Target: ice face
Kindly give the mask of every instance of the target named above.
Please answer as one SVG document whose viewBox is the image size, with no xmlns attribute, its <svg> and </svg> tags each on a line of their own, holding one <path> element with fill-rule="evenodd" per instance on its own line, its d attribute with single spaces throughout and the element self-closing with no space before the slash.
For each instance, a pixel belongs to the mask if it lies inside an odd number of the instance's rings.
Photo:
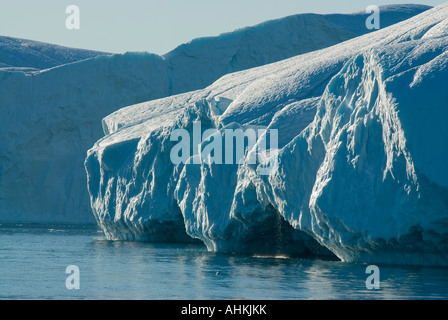
<svg viewBox="0 0 448 320">
<path fill-rule="evenodd" d="M 433 62 L 446 59 L 447 37 L 387 46 L 370 50 L 350 60 L 328 85 L 313 123 L 284 149 L 279 158 L 279 173 L 269 181 L 273 195 L 288 194 L 292 188 L 302 187 L 284 207 L 285 213 L 302 230 L 306 230 L 344 261 L 362 262 L 447 265 L 446 229 L 448 214 L 448 190 L 445 185 L 447 177 L 444 164 L 447 148 L 439 139 L 448 134 L 442 120 L 448 115 L 446 90 L 442 87 L 447 79 L 447 65 Z M 292 166 L 301 166 L 313 180 L 302 183 L 291 177 Z M 419 79 L 418 88 L 413 85 L 414 77 L 427 67 L 431 63 L 431 75 Z M 432 119 L 429 129 L 422 124 L 429 115 L 437 114 L 437 120 Z M 399 68 L 396 57 L 413 62 Z M 283 204 L 285 200 L 275 195 L 278 203 Z M 437 170 L 437 176 L 430 177 Z"/>
<path fill-rule="evenodd" d="M 447 231 L 448 221 L 448 198 L 446 162 L 448 133 L 445 123 L 448 115 L 447 68 L 448 36 L 444 30 L 448 13 L 448 5 L 444 4 L 394 26 L 315 52 L 306 54 L 265 66 L 227 75 L 204 89 L 124 108 L 104 119 L 108 134 L 90 149 L 85 163 L 93 213 L 108 237 L 114 239 L 164 239 L 178 237 L 200 239 L 210 250 L 269 254 L 284 253 L 302 256 L 318 256 L 354 262 L 448 265 Z M 168 156 L 173 145 L 170 135 L 177 128 L 193 133 L 193 123 L 201 121 L 202 130 L 213 129 L 225 134 L 225 129 L 255 125 L 279 129 L 278 167 L 269 175 L 260 175 L 262 165 L 242 164 L 185 163 L 173 164 Z M 183 230 L 178 235 L 172 226 Z"/>
<path fill-rule="evenodd" d="M 148 72 L 161 75 L 167 70 L 160 67 L 161 57 L 148 54 L 128 54 L 124 55 L 105 56 L 59 67 L 38 73 L 26 74 L 19 72 L 0 72 L 0 107 L 3 124 L 0 128 L 0 136 L 2 140 L 0 147 L 0 221 L 31 222 L 96 223 L 91 216 L 88 195 L 85 189 L 86 179 L 83 164 L 86 152 L 93 142 L 102 137 L 101 118 L 108 113 L 115 111 L 117 107 L 126 105 L 167 94 L 168 79 L 160 77 L 151 80 L 148 76 Z"/>
</svg>

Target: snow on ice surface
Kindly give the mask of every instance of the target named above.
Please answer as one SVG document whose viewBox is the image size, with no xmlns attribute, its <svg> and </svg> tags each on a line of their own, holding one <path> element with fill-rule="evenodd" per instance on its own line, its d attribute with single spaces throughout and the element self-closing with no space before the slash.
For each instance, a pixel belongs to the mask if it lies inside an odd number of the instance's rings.
<svg viewBox="0 0 448 320">
<path fill-rule="evenodd" d="M 444 4 L 391 27 L 327 48 L 264 66 L 224 76 L 205 89 L 122 108 L 104 119 L 103 124 L 108 134 L 90 149 L 85 163 L 93 213 L 109 239 L 121 239 L 163 241 L 193 238 L 203 241 L 210 250 L 274 254 L 279 252 L 299 256 L 318 256 L 354 262 L 430 265 L 448 265 L 448 197 L 446 160 L 448 153 L 446 120 L 448 115 L 448 37 L 447 30 L 448 4 Z M 173 164 L 169 156 L 171 148 L 170 133 L 178 127 L 192 131 L 193 121 L 201 120 L 202 130 L 210 128 L 224 129 L 250 125 L 261 125 L 279 129 L 278 168 L 269 175 L 258 174 L 263 165 Z"/>
<path fill-rule="evenodd" d="M 46 69 L 95 57 L 105 55 L 109 55 L 109 53 L 80 49 L 71 48 L 35 41 L 2 36 L 0 36 L 0 69 L 12 69 L 21 70 L 21 68 L 29 68 L 34 71 Z"/>
<path fill-rule="evenodd" d="M 122 107 L 204 87 L 225 74 L 294 56 L 298 54 L 326 47 L 369 31 L 364 26 L 366 13 L 349 15 L 298 15 L 272 21 L 219 36 L 194 40 L 162 56 L 145 53 L 128 53 L 121 55 L 101 56 L 78 62 L 73 59 L 85 59 L 95 52 L 66 48 L 27 40 L 0 37 L 0 67 L 4 67 L 0 74 L 0 111 L 2 122 L 0 129 L 0 221 L 84 223 L 94 221 L 91 211 L 83 162 L 87 150 L 102 136 L 101 119 Z M 126 131 L 127 139 L 141 136 L 141 131 L 150 132 L 159 126 L 174 121 L 178 106 L 189 104 L 197 97 L 178 97 L 176 104 L 169 100 L 155 104 L 151 113 L 145 106 L 136 108 L 124 116 L 122 112 L 106 118 L 102 124 L 106 134 L 132 122 L 138 124 Z M 402 20 L 428 9 L 424 6 L 409 6 L 408 10 L 389 8 L 382 16 L 383 26 Z M 238 92 L 235 79 L 230 77 L 225 93 L 231 97 L 231 85 Z M 292 103 L 289 112 L 284 111 L 283 116 L 293 120 L 289 114 L 302 106 Z M 241 75 L 241 82 L 249 82 L 260 75 L 250 72 L 245 80 Z M 224 110 L 228 101 L 223 96 L 217 106 Z M 115 135 L 107 141 L 120 141 L 121 137 Z M 220 86 L 216 86 L 214 95 L 219 96 Z M 290 140 L 286 135 L 281 138 L 286 142 Z M 349 29 L 354 25 L 359 25 L 353 30 Z M 221 79 L 221 84 L 227 80 Z M 304 126 L 305 120 L 300 120 Z"/>
<path fill-rule="evenodd" d="M 247 27 L 215 37 L 208 37 L 196 39 L 175 49 L 164 56 L 174 71 L 172 78 L 173 82 L 173 93 L 177 93 L 200 89 L 204 88 L 225 74 L 263 65 L 327 47 L 373 31 L 365 28 L 365 20 L 370 15 L 363 11 L 351 14 L 331 14 L 327 15 L 311 14 L 299 14 L 265 22 L 254 27 Z M 381 27 L 386 27 L 407 19 L 430 8 L 423 5 L 394 5 L 381 7 Z"/>
</svg>

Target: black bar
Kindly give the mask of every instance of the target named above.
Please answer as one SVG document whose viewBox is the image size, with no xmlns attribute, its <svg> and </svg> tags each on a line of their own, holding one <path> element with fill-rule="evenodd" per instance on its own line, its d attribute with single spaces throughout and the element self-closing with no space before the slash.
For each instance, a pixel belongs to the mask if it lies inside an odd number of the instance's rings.
<svg viewBox="0 0 448 320">
<path fill-rule="evenodd" d="M 357 319 L 361 319 L 367 316 L 377 316 L 382 318 L 396 314 L 403 318 L 406 314 L 414 315 L 425 310 L 430 310 L 433 315 L 446 310 L 447 301 L 371 300 L 288 300 L 284 301 L 274 300 L 167 300 L 140 300 L 136 301 L 124 300 L 75 300 L 65 301 L 56 300 L 52 301 L 29 300 L 25 301 L 1 301 L 0 305 L 6 310 L 29 312 L 35 317 L 41 316 L 68 316 L 74 319 L 78 316 L 83 318 L 100 315 L 102 319 L 109 317 L 131 319 L 138 318 L 151 319 L 305 319 L 309 320 L 320 319 L 325 315 L 335 317 L 353 317 Z M 430 303 L 430 309 L 426 309 Z"/>
</svg>

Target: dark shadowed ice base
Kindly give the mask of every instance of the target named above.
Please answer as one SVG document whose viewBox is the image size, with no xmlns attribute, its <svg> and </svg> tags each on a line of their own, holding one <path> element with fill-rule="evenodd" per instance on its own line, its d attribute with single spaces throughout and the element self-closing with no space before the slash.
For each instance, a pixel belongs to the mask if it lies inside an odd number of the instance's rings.
<svg viewBox="0 0 448 320">
<path fill-rule="evenodd" d="M 320 244 L 312 237 L 305 232 L 294 228 L 277 213 L 258 223 L 244 223 L 238 227 L 229 228 L 230 231 L 227 239 L 214 239 L 217 249 L 215 251 L 248 254 L 256 256 L 301 258 L 337 261 L 341 260 L 329 250 Z M 235 230 L 239 230 L 240 238 L 235 235 Z"/>
</svg>

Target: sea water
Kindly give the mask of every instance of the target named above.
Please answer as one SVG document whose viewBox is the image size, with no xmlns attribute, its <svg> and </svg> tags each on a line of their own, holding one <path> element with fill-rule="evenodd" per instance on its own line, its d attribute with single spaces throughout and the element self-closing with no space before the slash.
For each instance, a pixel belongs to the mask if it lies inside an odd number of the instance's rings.
<svg viewBox="0 0 448 320">
<path fill-rule="evenodd" d="M 95 226 L 34 225 L 20 224 L 0 226 L 0 299 L 137 299 L 190 300 L 253 299 L 257 300 L 326 299 L 448 299 L 448 268 L 411 267 L 378 265 L 378 279 L 379 289 L 369 289 L 367 284 L 370 273 L 366 273 L 367 265 L 346 263 L 337 261 L 308 260 L 284 257 L 266 257 L 208 252 L 203 245 L 163 244 L 136 242 L 108 241 Z"/>
</svg>

